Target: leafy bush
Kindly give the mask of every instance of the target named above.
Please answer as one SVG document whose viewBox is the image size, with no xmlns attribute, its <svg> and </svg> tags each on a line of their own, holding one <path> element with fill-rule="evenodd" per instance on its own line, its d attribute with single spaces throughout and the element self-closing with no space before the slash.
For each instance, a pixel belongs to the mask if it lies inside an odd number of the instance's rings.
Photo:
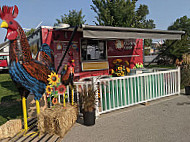
<svg viewBox="0 0 190 142">
<path fill-rule="evenodd" d="M 184 88 L 186 86 L 190 86 L 190 65 L 184 65 L 181 69 L 181 88 Z"/>
</svg>

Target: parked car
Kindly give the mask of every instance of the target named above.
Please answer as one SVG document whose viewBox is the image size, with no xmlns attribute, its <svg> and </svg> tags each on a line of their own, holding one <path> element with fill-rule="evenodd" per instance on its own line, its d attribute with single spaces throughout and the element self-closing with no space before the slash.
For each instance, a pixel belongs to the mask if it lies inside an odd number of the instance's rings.
<svg viewBox="0 0 190 142">
<path fill-rule="evenodd" d="M 8 68 L 8 64 L 9 56 L 7 55 L 1 55 L 0 53 L 0 71 L 5 70 L 9 69 Z"/>
</svg>

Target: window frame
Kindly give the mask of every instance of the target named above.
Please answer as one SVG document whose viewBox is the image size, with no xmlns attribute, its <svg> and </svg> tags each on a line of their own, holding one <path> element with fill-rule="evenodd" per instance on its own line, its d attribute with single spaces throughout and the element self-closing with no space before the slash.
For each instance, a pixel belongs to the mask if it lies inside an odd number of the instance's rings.
<svg viewBox="0 0 190 142">
<path fill-rule="evenodd" d="M 80 61 L 83 62 L 95 62 L 108 61 L 107 52 L 107 40 L 95 39 L 81 38 L 80 41 Z M 97 59 L 93 60 L 83 60 L 82 57 L 82 41 L 84 40 L 88 40 L 86 41 L 91 40 L 98 41 L 98 45 L 100 41 L 103 41 L 105 44 L 105 59 L 99 59 L 95 60 Z M 87 43 L 86 45 L 86 50 L 87 48 Z"/>
</svg>

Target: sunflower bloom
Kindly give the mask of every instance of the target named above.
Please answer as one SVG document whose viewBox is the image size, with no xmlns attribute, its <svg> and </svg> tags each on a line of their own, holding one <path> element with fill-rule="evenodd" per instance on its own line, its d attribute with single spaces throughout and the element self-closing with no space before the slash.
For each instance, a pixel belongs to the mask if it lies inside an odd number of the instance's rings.
<svg viewBox="0 0 190 142">
<path fill-rule="evenodd" d="M 46 85 L 46 92 L 47 94 L 51 94 L 51 93 L 53 89 L 52 87 L 48 85 L 47 87 Z"/>
<path fill-rule="evenodd" d="M 127 66 L 126 69 L 127 73 L 131 72 L 130 71 L 130 70 Z"/>
<path fill-rule="evenodd" d="M 113 64 L 117 64 L 122 62 L 122 59 L 115 59 L 113 62 Z"/>
<path fill-rule="evenodd" d="M 54 73 L 56 72 L 51 72 L 51 75 L 48 75 L 49 79 L 48 77 L 49 84 L 50 84 L 54 86 L 58 85 L 56 84 L 59 83 L 59 79 L 58 74 Z"/>
</svg>

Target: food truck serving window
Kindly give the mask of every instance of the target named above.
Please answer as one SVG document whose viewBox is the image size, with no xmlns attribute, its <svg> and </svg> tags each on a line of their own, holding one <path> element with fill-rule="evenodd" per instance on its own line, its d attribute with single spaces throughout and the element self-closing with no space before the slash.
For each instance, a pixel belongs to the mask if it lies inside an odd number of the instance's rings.
<svg viewBox="0 0 190 142">
<path fill-rule="evenodd" d="M 106 42 L 101 40 L 92 40 L 82 39 L 81 41 L 81 45 L 82 49 L 81 47 L 82 50 L 81 51 L 82 61 L 86 61 L 99 60 L 105 60 L 106 58 Z"/>
</svg>

